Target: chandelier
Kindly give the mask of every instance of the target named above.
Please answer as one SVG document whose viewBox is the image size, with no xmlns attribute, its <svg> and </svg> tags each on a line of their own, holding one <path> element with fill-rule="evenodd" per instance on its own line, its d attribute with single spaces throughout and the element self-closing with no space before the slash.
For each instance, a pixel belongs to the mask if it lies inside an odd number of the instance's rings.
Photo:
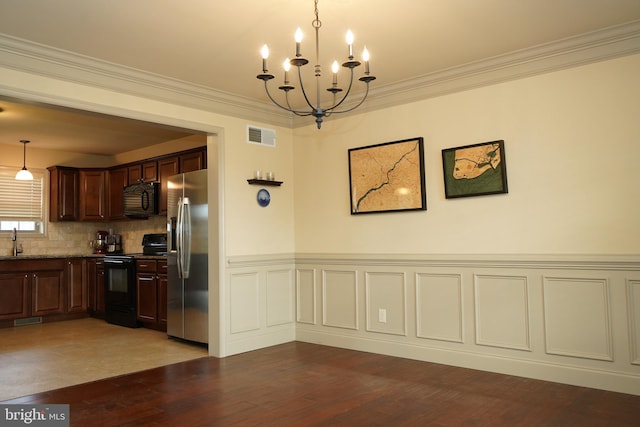
<svg viewBox="0 0 640 427">
<path fill-rule="evenodd" d="M 319 19 L 318 6 L 318 0 L 314 0 L 314 9 L 315 19 L 311 22 L 315 32 L 315 58 L 314 73 L 316 80 L 316 89 L 315 100 L 310 99 L 309 88 L 304 87 L 301 68 L 310 62 L 301 55 L 302 30 L 298 28 L 295 34 L 296 49 L 295 58 L 291 59 L 287 58 L 284 62 L 284 84 L 277 88 L 284 92 L 284 104 L 276 101 L 269 90 L 268 82 L 276 77 L 268 72 L 267 65 L 269 50 L 266 44 L 262 47 L 262 73 L 257 75 L 257 78 L 264 81 L 266 94 L 275 105 L 298 116 L 314 116 L 318 129 L 320 129 L 324 118 L 334 114 L 344 113 L 352 111 L 361 105 L 367 97 L 369 90 L 369 83 L 377 78 L 370 74 L 368 49 L 364 48 L 362 56 L 364 63 L 364 75 L 357 79 L 366 84 L 366 90 L 363 96 L 356 105 L 346 109 L 339 109 L 349 95 L 354 82 L 354 69 L 362 64 L 353 58 L 353 44 L 354 38 L 353 33 L 349 30 L 346 36 L 346 41 L 348 45 L 348 60 L 341 65 L 349 70 L 350 76 L 346 92 L 338 86 L 338 78 L 339 64 L 335 60 L 332 65 L 333 80 L 331 86 L 325 90 L 333 94 L 333 99 L 331 104 L 327 106 L 321 106 L 321 67 L 319 63 L 320 52 L 319 35 L 319 30 L 322 24 Z M 288 73 L 292 65 L 297 67 L 298 80 L 302 94 L 309 109 L 299 109 L 292 107 L 289 98 L 289 92 L 295 90 L 294 86 L 290 85 Z"/>
</svg>

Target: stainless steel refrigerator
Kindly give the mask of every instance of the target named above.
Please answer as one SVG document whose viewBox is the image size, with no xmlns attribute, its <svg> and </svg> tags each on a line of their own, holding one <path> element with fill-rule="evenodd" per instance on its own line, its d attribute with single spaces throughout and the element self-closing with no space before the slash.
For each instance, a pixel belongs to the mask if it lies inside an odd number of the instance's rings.
<svg viewBox="0 0 640 427">
<path fill-rule="evenodd" d="M 207 189 L 207 170 L 201 170 L 172 176 L 168 179 L 167 208 L 167 239 L 168 253 L 167 257 L 168 273 L 167 296 L 167 334 L 172 337 L 200 343 L 208 343 L 208 212 Z"/>
</svg>

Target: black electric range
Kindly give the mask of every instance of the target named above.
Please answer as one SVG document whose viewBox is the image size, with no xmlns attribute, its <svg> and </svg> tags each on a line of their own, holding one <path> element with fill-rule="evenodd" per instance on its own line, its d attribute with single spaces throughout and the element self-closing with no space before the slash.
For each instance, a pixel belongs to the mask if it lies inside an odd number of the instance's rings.
<svg viewBox="0 0 640 427">
<path fill-rule="evenodd" d="M 104 259 L 105 275 L 105 317 L 107 322 L 129 327 L 137 327 L 141 326 L 137 318 L 136 266 L 135 259 L 155 257 L 166 255 L 167 250 L 166 239 L 166 234 L 159 233 L 155 234 L 145 234 L 142 241 L 143 253 L 127 254 L 107 254 Z"/>
</svg>

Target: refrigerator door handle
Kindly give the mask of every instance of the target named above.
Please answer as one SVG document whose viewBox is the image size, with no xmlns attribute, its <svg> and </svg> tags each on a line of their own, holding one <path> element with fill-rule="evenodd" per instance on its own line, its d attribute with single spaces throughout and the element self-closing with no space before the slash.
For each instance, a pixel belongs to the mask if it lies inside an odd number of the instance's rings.
<svg viewBox="0 0 640 427">
<path fill-rule="evenodd" d="M 191 214 L 190 201 L 188 197 L 184 197 L 182 204 L 182 217 L 183 221 L 182 228 L 182 245 L 181 258 L 182 278 L 188 279 L 190 274 L 191 248 L 191 237 L 192 233 L 191 222 Z"/>
<path fill-rule="evenodd" d="M 181 197 L 178 201 L 178 205 L 176 225 L 176 250 L 177 254 L 176 259 L 178 274 L 178 278 L 183 278 L 182 265 L 183 235 L 183 200 Z"/>
</svg>

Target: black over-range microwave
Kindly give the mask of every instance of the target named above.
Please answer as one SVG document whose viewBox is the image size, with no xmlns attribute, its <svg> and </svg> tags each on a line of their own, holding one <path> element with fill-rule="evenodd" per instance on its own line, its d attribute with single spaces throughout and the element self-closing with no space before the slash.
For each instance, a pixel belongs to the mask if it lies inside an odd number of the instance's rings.
<svg viewBox="0 0 640 427">
<path fill-rule="evenodd" d="M 145 182 L 131 185 L 124 188 L 124 210 L 125 216 L 133 218 L 147 218 L 152 215 L 157 215 L 159 210 L 158 207 L 159 182 Z"/>
</svg>

